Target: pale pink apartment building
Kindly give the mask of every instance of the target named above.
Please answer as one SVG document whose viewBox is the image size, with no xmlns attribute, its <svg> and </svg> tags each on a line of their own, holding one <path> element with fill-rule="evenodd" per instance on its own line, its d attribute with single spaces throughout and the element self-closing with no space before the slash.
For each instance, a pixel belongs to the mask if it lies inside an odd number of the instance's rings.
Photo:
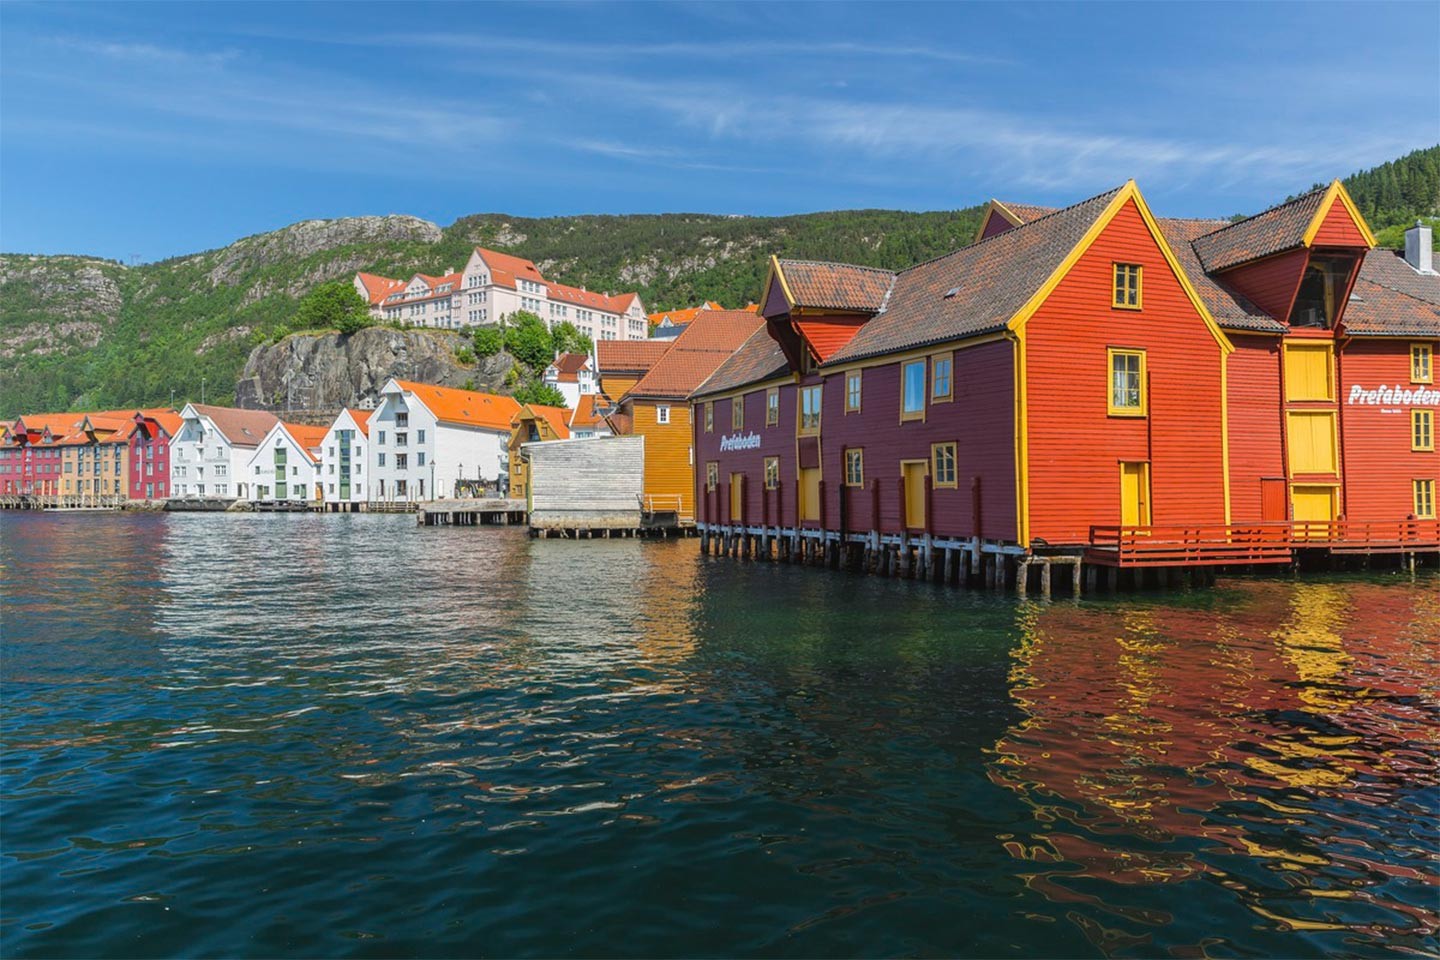
<svg viewBox="0 0 1440 960">
<path fill-rule="evenodd" d="M 648 335 L 648 320 L 642 303 L 636 293 L 610 294 L 573 287 L 547 280 L 532 261 L 476 246 L 463 270 L 439 276 L 416 274 L 408 281 L 357 272 L 353 284 L 378 318 L 421 326 L 456 329 L 496 323 L 522 309 L 537 314 L 550 326 L 567 320 L 595 341 L 645 339 Z"/>
</svg>

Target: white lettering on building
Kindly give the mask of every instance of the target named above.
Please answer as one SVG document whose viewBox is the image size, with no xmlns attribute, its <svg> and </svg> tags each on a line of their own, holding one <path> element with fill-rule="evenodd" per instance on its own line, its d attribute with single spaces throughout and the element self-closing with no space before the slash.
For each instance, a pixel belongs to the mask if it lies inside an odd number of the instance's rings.
<svg viewBox="0 0 1440 960">
<path fill-rule="evenodd" d="M 723 435 L 720 440 L 720 452 L 759 449 L 761 445 L 761 437 L 757 433 L 752 432 L 745 434 Z"/>
<path fill-rule="evenodd" d="M 1384 405 L 1391 404 L 1411 406 L 1431 406 L 1440 405 L 1440 390 L 1426 386 L 1408 387 L 1381 385 L 1376 389 L 1368 389 L 1358 384 L 1352 386 L 1347 399 L 1347 405 Z"/>
</svg>

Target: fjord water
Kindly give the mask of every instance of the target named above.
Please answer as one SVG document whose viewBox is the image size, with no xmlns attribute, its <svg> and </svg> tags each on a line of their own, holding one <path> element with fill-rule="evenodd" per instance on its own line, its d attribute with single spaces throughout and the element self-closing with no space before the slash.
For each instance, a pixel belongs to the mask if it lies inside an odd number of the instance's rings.
<svg viewBox="0 0 1440 960">
<path fill-rule="evenodd" d="M 1440 584 L 1434 574 L 1222 581 L 1215 590 L 1043 604 L 913 583 L 699 557 L 695 542 L 532 541 L 516 530 L 418 528 L 404 515 L 7 515 L 0 518 L 3 746 L 0 955 L 23 956 L 1230 956 L 1411 955 L 1437 951 L 1436 821 Z"/>
</svg>

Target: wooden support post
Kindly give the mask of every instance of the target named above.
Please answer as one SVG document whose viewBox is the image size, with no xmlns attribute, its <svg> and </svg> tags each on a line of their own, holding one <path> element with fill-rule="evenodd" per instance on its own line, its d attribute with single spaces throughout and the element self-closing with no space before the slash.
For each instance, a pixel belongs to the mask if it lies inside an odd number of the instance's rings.
<svg viewBox="0 0 1440 960">
<path fill-rule="evenodd" d="M 1047 559 L 1042 562 L 1040 570 L 1040 589 L 1043 600 L 1051 600 L 1051 581 L 1052 563 Z"/>
<path fill-rule="evenodd" d="M 1071 564 L 1072 590 L 1072 596 L 1078 598 L 1082 596 L 1082 562 L 1077 558 Z"/>
<path fill-rule="evenodd" d="M 996 569 L 996 559 L 994 555 L 986 555 L 981 559 L 985 587 L 990 590 L 996 589 L 997 572 Z"/>
<path fill-rule="evenodd" d="M 1023 599 L 1027 596 L 1029 575 L 1030 571 L 1030 560 L 1020 560 L 1017 565 L 1016 593 L 1018 597 Z"/>
</svg>

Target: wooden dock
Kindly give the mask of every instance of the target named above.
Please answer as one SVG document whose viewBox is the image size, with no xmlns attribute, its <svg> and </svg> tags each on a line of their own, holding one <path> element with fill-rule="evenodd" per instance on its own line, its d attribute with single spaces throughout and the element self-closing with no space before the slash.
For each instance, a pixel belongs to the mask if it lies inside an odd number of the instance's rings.
<svg viewBox="0 0 1440 960">
<path fill-rule="evenodd" d="M 498 526 L 525 525 L 527 521 L 526 503 L 522 500 L 498 498 L 483 499 L 456 499 L 424 502 L 416 504 L 417 526 Z"/>
</svg>

